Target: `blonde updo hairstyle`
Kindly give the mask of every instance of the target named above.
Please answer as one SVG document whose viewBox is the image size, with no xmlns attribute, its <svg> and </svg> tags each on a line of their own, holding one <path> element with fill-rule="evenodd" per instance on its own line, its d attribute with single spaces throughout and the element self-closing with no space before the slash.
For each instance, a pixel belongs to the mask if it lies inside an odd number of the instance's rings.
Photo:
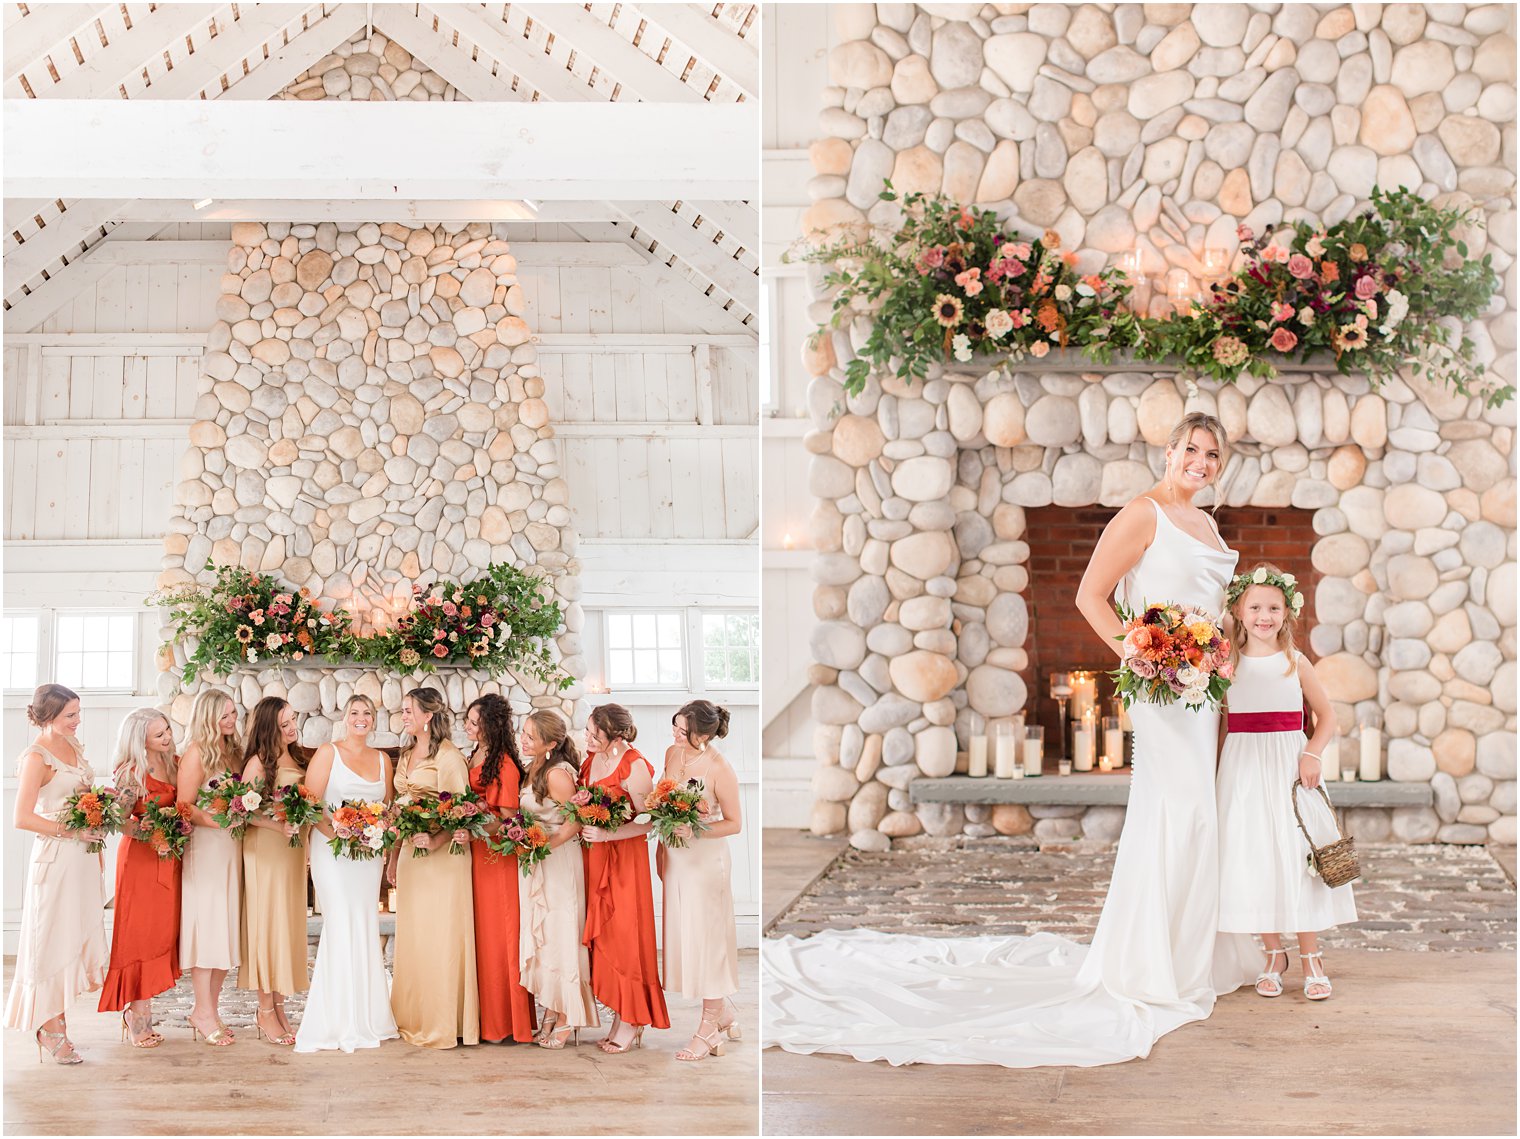
<svg viewBox="0 0 1520 1139">
<path fill-rule="evenodd" d="M 1220 453 L 1220 467 L 1221 473 L 1229 455 L 1229 439 L 1221 421 L 1217 417 L 1204 412 L 1192 412 L 1183 416 L 1172 430 L 1167 439 L 1166 450 L 1171 452 L 1185 446 L 1194 429 L 1202 429 L 1213 435 Z M 1220 497 L 1217 493 L 1213 509 L 1217 511 Z"/>
<path fill-rule="evenodd" d="M 200 747 L 203 772 L 203 781 L 217 775 L 241 771 L 243 757 L 241 740 L 235 731 L 231 736 L 223 735 L 218 725 L 226 703 L 235 703 L 230 692 L 218 687 L 209 687 L 198 693 L 193 703 L 190 717 L 188 741 Z"/>
</svg>

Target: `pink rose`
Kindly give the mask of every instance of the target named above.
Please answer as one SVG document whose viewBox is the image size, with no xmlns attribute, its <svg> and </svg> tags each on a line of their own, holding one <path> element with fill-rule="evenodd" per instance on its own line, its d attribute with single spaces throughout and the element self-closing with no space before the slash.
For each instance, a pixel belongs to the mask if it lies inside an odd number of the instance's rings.
<svg viewBox="0 0 1520 1139">
<path fill-rule="evenodd" d="M 1376 279 L 1370 276 L 1364 276 L 1357 280 L 1354 289 L 1356 297 L 1360 300 L 1367 300 L 1377 295 L 1380 290 L 1380 286 Z"/>
<path fill-rule="evenodd" d="M 972 267 L 955 276 L 956 283 L 965 291 L 968 297 L 975 297 L 984 289 L 980 277 L 980 268 Z"/>
<path fill-rule="evenodd" d="M 1226 661 L 1219 665 L 1217 672 L 1220 677 L 1227 680 L 1232 679 L 1234 671 L 1233 663 Z"/>
<path fill-rule="evenodd" d="M 1313 277 L 1315 273 L 1314 265 L 1311 259 L 1303 254 L 1293 254 L 1288 260 L 1288 271 L 1294 277 L 1301 280 Z"/>
<path fill-rule="evenodd" d="M 1295 310 L 1292 305 L 1282 302 L 1274 302 L 1271 307 L 1271 313 L 1273 321 L 1280 322 L 1286 321 L 1292 318 Z"/>
<path fill-rule="evenodd" d="M 525 829 L 515 824 L 507 828 L 506 834 L 509 839 L 514 842 L 522 842 L 526 837 L 526 833 Z"/>
<path fill-rule="evenodd" d="M 447 656 L 449 651 L 446 645 L 439 643 L 434 645 L 433 650 L 433 655 L 438 658 L 442 658 Z"/>
<path fill-rule="evenodd" d="M 1237 237 L 1240 242 L 1251 242 L 1254 238 L 1254 234 L 1250 227 L 1242 223 L 1237 226 Z"/>
<path fill-rule="evenodd" d="M 1157 672 L 1157 664 L 1142 657 L 1132 657 L 1125 662 L 1128 668 L 1137 675 L 1147 679 L 1154 678 Z"/>
<path fill-rule="evenodd" d="M 585 806 L 591 802 L 591 792 L 587 789 L 583 788 L 576 791 L 571 798 L 571 804 L 578 806 Z"/>
<path fill-rule="evenodd" d="M 935 246 L 922 252 L 920 259 L 925 265 L 932 269 L 940 267 L 944 261 L 944 249 L 940 246 Z"/>
<path fill-rule="evenodd" d="M 1049 350 L 1049 344 L 1043 341 L 1037 341 L 1030 346 L 1030 351 L 1031 355 L 1037 358 L 1042 358 L 1048 354 Z"/>
<path fill-rule="evenodd" d="M 1298 339 L 1295 334 L 1285 327 L 1279 326 L 1274 331 L 1269 342 L 1272 348 L 1284 354 L 1290 351 L 1298 344 Z"/>
</svg>

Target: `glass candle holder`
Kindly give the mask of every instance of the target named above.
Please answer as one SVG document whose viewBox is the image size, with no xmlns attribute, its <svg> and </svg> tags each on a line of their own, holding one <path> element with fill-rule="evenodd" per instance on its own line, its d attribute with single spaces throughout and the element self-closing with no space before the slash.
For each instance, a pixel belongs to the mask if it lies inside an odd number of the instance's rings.
<svg viewBox="0 0 1520 1139">
<path fill-rule="evenodd" d="M 1013 724 L 1009 719 L 997 720 L 993 726 L 993 738 L 995 746 L 995 776 L 1000 779 L 1011 779 L 1018 762 L 1018 742 L 1013 730 Z"/>
<path fill-rule="evenodd" d="M 1110 769 L 1122 766 L 1124 754 L 1124 733 L 1121 727 L 1121 720 L 1116 716 L 1106 716 L 1101 719 L 1102 742 L 1101 753 L 1110 760 Z"/>
<path fill-rule="evenodd" d="M 982 715 L 972 711 L 968 718 L 968 776 L 975 778 L 984 778 L 989 774 L 988 751 L 988 739 L 986 725 Z"/>
<path fill-rule="evenodd" d="M 1373 712 L 1362 717 L 1359 746 L 1359 778 L 1364 781 L 1379 781 L 1382 777 L 1382 767 L 1381 754 L 1382 742 L 1380 717 Z"/>
<path fill-rule="evenodd" d="M 1058 761 L 1058 773 L 1062 776 L 1068 776 L 1072 774 L 1072 761 L 1069 759 L 1062 759 Z"/>
<path fill-rule="evenodd" d="M 1045 731 L 1043 726 L 1035 725 L 1027 728 L 1024 739 L 1023 768 L 1026 777 L 1037 777 L 1043 774 L 1044 741 Z"/>
</svg>

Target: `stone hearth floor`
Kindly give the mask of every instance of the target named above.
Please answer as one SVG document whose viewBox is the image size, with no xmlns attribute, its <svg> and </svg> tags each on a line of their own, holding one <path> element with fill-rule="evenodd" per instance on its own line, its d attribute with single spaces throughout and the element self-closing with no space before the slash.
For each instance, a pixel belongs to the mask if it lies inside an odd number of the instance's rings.
<svg viewBox="0 0 1520 1139">
<path fill-rule="evenodd" d="M 806 936 L 823 929 L 868 928 L 934 935 L 1025 934 L 1043 930 L 1087 941 L 1095 924 L 1109 883 L 1113 854 L 1112 847 L 1048 846 L 1042 849 L 1030 838 L 966 838 L 897 840 L 897 849 L 883 854 L 845 849 L 829 869 L 782 912 L 767 933 Z M 1325 948 L 1430 951 L 1513 951 L 1516 947 L 1516 888 L 1495 858 L 1483 847 L 1432 845 L 1364 844 L 1359 847 L 1364 877 L 1354 885 L 1360 922 L 1325 934 Z"/>
</svg>

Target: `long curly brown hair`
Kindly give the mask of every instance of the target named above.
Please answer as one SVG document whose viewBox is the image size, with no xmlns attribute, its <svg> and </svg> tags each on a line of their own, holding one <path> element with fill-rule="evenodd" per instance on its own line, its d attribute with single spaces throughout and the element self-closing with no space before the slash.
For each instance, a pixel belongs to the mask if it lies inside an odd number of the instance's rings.
<svg viewBox="0 0 1520 1139">
<path fill-rule="evenodd" d="M 304 771 L 311 754 L 297 741 L 286 744 L 278 722 L 288 702 L 281 697 L 266 696 L 256 704 L 251 717 L 251 724 L 245 743 L 242 770 L 247 771 L 248 761 L 257 756 L 264 768 L 265 779 L 272 787 L 280 756 L 287 753 L 295 764 Z"/>
<path fill-rule="evenodd" d="M 480 727 L 480 740 L 477 749 L 482 757 L 482 781 L 485 786 L 495 784 L 499 779 L 504 758 L 508 758 L 517 769 L 520 783 L 525 773 L 518 749 L 515 724 L 509 701 L 499 694 L 486 694 L 474 701 L 466 712 L 466 718 L 471 710 L 476 712 Z"/>
</svg>

